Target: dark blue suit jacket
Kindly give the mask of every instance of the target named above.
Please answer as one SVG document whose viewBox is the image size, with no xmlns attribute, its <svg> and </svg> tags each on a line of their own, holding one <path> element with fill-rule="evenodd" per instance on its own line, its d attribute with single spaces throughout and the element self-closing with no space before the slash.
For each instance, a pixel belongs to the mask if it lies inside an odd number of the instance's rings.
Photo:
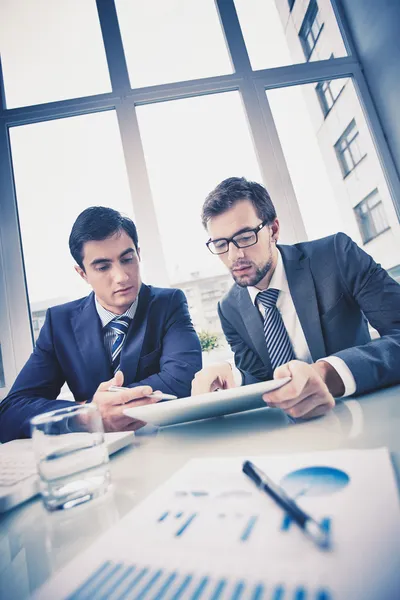
<svg viewBox="0 0 400 600">
<path fill-rule="evenodd" d="M 31 435 L 29 421 L 34 415 L 71 405 L 68 401 L 56 400 L 65 381 L 77 401 L 91 400 L 100 383 L 111 379 L 113 375 L 110 360 L 105 349 L 102 328 L 92 293 L 88 297 L 49 309 L 35 349 L 17 378 L 9 394 L 0 404 L 0 438 L 2 442 Z M 189 396 L 191 392 L 191 382 L 196 372 L 201 369 L 201 347 L 191 322 L 185 297 L 181 290 L 156 288 L 142 284 L 139 295 L 137 311 L 128 331 L 121 355 L 120 367 L 124 374 L 124 386 L 150 385 L 153 389 L 183 397 Z"/>
<path fill-rule="evenodd" d="M 357 395 L 382 387 L 400 383 L 400 286 L 377 264 L 345 234 L 339 233 L 322 239 L 288 246 L 279 246 L 291 294 L 313 361 L 331 355 L 339 356 L 350 369 L 356 381 Z M 252 302 L 247 290 L 235 284 L 221 302 L 219 306 L 219 314 L 225 335 L 235 355 L 235 362 L 242 374 L 246 384 L 271 379 L 273 375 L 264 336 L 261 315 Z M 371 341 L 367 320 L 380 334 L 382 338 Z"/>
</svg>

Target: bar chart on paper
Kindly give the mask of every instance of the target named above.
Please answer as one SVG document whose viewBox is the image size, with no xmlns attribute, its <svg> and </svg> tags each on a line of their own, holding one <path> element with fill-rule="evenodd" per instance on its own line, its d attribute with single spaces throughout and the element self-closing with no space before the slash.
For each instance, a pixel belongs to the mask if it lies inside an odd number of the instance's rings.
<svg viewBox="0 0 400 600">
<path fill-rule="evenodd" d="M 245 542 L 250 538 L 253 531 L 256 527 L 260 515 L 248 515 L 238 512 L 230 513 L 218 512 L 214 514 L 213 523 L 213 530 L 219 529 L 226 536 L 227 530 L 234 531 L 234 536 L 238 541 Z M 158 519 L 158 523 L 165 523 L 170 530 L 170 534 L 177 538 L 181 537 L 195 524 L 196 518 L 199 522 L 201 518 L 201 513 L 196 512 L 180 511 L 176 512 L 167 511 L 162 513 Z M 200 523 L 201 528 L 204 524 Z M 209 521 L 210 517 L 206 520 Z"/>
<path fill-rule="evenodd" d="M 134 600 L 212 600 L 333 600 L 332 596 L 328 590 L 321 587 L 315 590 L 310 590 L 303 586 L 292 586 L 284 584 L 271 585 L 268 581 L 257 580 L 253 581 L 242 578 L 237 579 L 233 576 L 216 578 L 213 575 L 151 567 L 147 565 L 127 564 L 106 561 L 72 594 L 67 600 L 90 600 L 94 599 L 123 600 L 129 599 Z"/>
</svg>

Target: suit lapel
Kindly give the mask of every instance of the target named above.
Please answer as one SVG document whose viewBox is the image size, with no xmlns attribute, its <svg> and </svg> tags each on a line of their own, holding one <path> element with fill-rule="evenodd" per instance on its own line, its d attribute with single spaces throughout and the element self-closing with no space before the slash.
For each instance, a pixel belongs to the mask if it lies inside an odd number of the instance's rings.
<svg viewBox="0 0 400 600">
<path fill-rule="evenodd" d="M 137 310 L 128 331 L 126 340 L 122 348 L 121 355 L 120 368 L 124 374 L 126 383 L 131 383 L 135 380 L 140 356 L 147 326 L 149 310 L 149 306 L 153 295 L 151 288 L 142 283 L 139 294 Z"/>
<path fill-rule="evenodd" d="M 78 348 L 88 376 L 87 379 L 90 383 L 91 387 L 94 383 L 96 388 L 101 382 L 109 380 L 112 376 L 112 372 L 111 365 L 104 346 L 104 340 L 101 323 L 100 319 L 96 310 L 93 292 L 88 297 L 82 309 L 74 318 L 72 324 L 73 329 Z"/>
<path fill-rule="evenodd" d="M 309 258 L 305 258 L 299 250 L 293 246 L 279 246 L 281 252 L 292 299 L 306 339 L 313 361 L 325 356 L 326 352 L 319 315 L 319 311 L 314 282 L 312 276 L 309 262 Z"/>
<path fill-rule="evenodd" d="M 260 313 L 251 300 L 248 290 L 243 288 L 238 288 L 237 290 L 240 313 L 244 322 L 246 329 L 257 352 L 265 365 L 269 371 L 272 371 L 264 334 L 262 319 Z"/>
</svg>

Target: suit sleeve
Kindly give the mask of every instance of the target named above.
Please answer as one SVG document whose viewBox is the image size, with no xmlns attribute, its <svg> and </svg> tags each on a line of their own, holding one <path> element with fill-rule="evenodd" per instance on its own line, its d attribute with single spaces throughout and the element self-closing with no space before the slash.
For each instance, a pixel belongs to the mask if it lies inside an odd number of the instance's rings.
<svg viewBox="0 0 400 600">
<path fill-rule="evenodd" d="M 171 297 L 167 313 L 162 342 L 162 352 L 160 360 L 160 371 L 128 387 L 135 387 L 141 385 L 149 385 L 155 390 L 159 390 L 181 397 L 188 397 L 191 393 L 191 383 L 196 372 L 202 369 L 201 345 L 198 337 L 193 327 L 184 293 L 180 290 L 175 290 Z"/>
<path fill-rule="evenodd" d="M 368 321 L 379 333 L 381 337 L 361 346 L 346 349 L 334 354 L 345 362 L 350 369 L 355 379 L 357 388 L 356 394 L 360 394 L 391 385 L 400 383 L 400 286 L 388 275 L 386 271 L 361 249 L 345 234 L 338 234 L 335 239 L 337 261 L 340 275 L 347 292 L 358 304 Z"/>
<path fill-rule="evenodd" d="M 242 385 L 246 385 L 261 382 L 269 379 L 266 369 L 259 357 L 243 340 L 226 316 L 223 315 L 221 304 L 218 304 L 218 312 L 224 334 L 234 354 L 235 364 L 242 375 Z"/>
<path fill-rule="evenodd" d="M 18 376 L 8 395 L 0 404 L 0 441 L 5 442 L 18 438 L 30 437 L 30 419 L 39 414 L 72 405 L 68 401 L 56 400 L 65 381 L 61 368 L 54 351 L 52 335 L 51 313 L 48 309 L 45 321 L 33 352 Z"/>
</svg>

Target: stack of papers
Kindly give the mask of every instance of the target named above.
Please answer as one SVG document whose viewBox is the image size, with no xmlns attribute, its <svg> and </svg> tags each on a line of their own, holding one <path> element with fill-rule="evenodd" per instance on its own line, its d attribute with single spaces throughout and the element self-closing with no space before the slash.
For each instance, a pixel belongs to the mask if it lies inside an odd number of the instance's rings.
<svg viewBox="0 0 400 600">
<path fill-rule="evenodd" d="M 396 485 L 388 451 L 384 448 L 375 450 L 344 450 L 296 455 L 193 459 L 101 538 L 87 551 L 75 559 L 36 593 L 35 598 L 42 600 L 60 598 L 60 589 L 69 600 L 95 599 L 120 600 L 124 598 L 150 599 L 253 600 L 393 600 L 400 597 L 400 511 Z M 333 549 L 325 552 L 314 545 L 271 498 L 257 489 L 241 470 L 244 459 L 251 460 L 288 491 L 304 509 L 330 531 Z"/>
</svg>

